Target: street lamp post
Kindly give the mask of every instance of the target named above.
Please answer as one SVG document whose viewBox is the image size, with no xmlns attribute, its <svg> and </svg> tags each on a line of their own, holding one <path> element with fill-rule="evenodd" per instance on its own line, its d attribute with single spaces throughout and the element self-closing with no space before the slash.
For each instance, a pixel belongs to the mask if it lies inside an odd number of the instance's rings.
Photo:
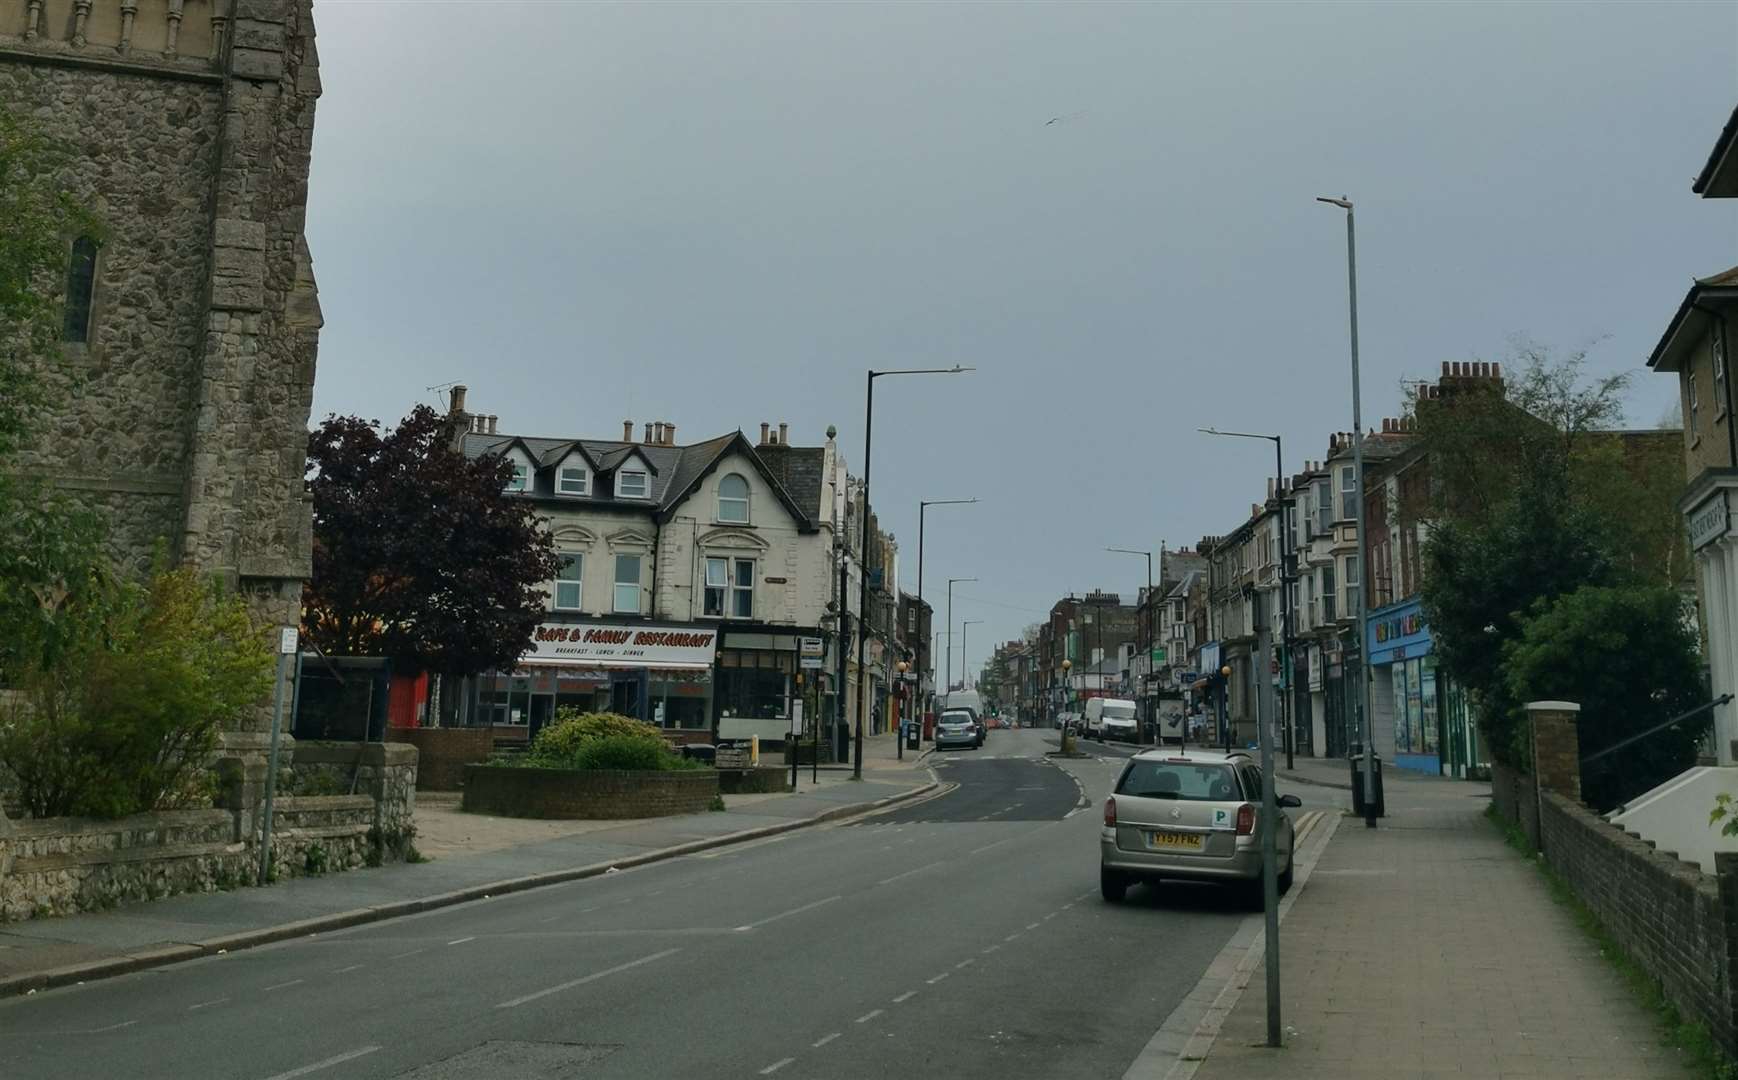
<svg viewBox="0 0 1738 1080">
<path fill-rule="evenodd" d="M 945 667 L 944 694 L 951 692 L 951 657 L 952 653 L 951 636 L 953 625 L 951 614 L 951 608 L 952 588 L 954 584 L 962 582 L 976 582 L 978 578 L 949 578 L 947 582 L 947 628 L 949 643 L 945 661 Z"/>
<path fill-rule="evenodd" d="M 924 522 L 927 509 L 932 506 L 945 505 L 959 505 L 974 504 L 978 501 L 975 497 L 970 499 L 957 499 L 920 501 L 920 513 L 918 563 L 918 601 L 921 608 L 923 599 L 924 565 Z M 933 651 L 930 655 L 930 668 L 933 673 Z M 920 708 L 920 724 L 923 710 Z M 902 749 L 901 749 L 899 755 L 902 760 Z M 920 688 L 921 686 L 921 667 L 920 669 Z"/>
<path fill-rule="evenodd" d="M 1368 662 L 1367 607 L 1364 584 L 1367 571 L 1367 540 L 1364 499 L 1364 470 L 1358 335 L 1354 207 L 1348 196 L 1318 197 L 1316 201 L 1336 206 L 1345 210 L 1347 237 L 1351 378 L 1353 421 L 1354 474 L 1358 563 L 1357 609 L 1355 617 L 1358 633 L 1362 741 L 1364 749 L 1364 799 L 1366 828 L 1376 828 L 1375 769 L 1371 704 L 1372 671 Z"/>
<path fill-rule="evenodd" d="M 1279 510 L 1278 522 L 1280 554 L 1279 583 L 1281 598 L 1282 633 L 1280 642 L 1282 685 L 1288 692 L 1293 674 L 1291 667 L 1292 628 L 1291 589 L 1293 574 L 1290 567 L 1295 555 L 1290 549 L 1290 516 L 1284 491 L 1284 468 L 1281 436 L 1238 432 L 1221 431 L 1213 428 L 1199 428 L 1200 432 L 1218 436 L 1263 439 L 1274 443 L 1276 455 L 1276 465 L 1274 497 Z M 1278 695 L 1277 719 L 1282 723 L 1282 739 L 1288 770 L 1295 768 L 1290 694 L 1283 692 Z"/>
<path fill-rule="evenodd" d="M 1156 635 L 1154 631 L 1153 618 L 1156 611 L 1156 600 L 1153 594 L 1152 565 L 1152 556 L 1150 552 L 1124 548 L 1106 547 L 1106 552 L 1121 553 L 1143 556 L 1146 560 L 1147 576 L 1146 600 L 1148 604 L 1153 606 L 1146 620 L 1146 650 L 1148 682 L 1152 682 L 1152 669 Z M 1155 744 L 1162 742 L 1157 726 L 1156 715 L 1149 715 L 1145 718 L 1152 726 Z M 1141 698 L 1143 706 L 1148 704 L 1148 696 L 1145 685 L 1141 689 Z M 1148 711 L 1156 714 L 1156 709 Z"/>
<path fill-rule="evenodd" d="M 967 651 L 969 637 L 967 629 L 970 625 L 980 624 L 985 620 L 966 620 L 961 622 L 962 642 L 961 646 L 962 658 L 962 681 L 966 687 L 970 688 L 969 663 L 969 657 Z"/>
<path fill-rule="evenodd" d="M 976 369 L 957 365 L 950 369 L 899 369 L 883 371 L 869 370 L 866 374 L 866 414 L 863 473 L 860 520 L 862 577 L 860 583 L 860 604 L 857 641 L 857 661 L 859 674 L 853 779 L 862 780 L 863 724 L 864 701 L 866 688 L 866 662 L 869 592 L 869 545 L 871 540 L 869 522 L 873 418 L 873 395 L 875 378 L 893 375 L 956 374 L 972 371 Z"/>
</svg>

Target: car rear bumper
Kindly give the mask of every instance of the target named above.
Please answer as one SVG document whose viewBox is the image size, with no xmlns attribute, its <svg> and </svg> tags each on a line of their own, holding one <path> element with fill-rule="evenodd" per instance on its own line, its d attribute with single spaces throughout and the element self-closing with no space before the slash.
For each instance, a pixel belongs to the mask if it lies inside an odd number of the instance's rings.
<svg viewBox="0 0 1738 1080">
<path fill-rule="evenodd" d="M 935 745 L 938 749 L 948 747 L 974 747 L 978 745 L 978 739 L 975 733 L 968 732 L 963 734 L 944 734 L 938 733 L 935 738 Z"/>
<path fill-rule="evenodd" d="M 1127 850 L 1117 846 L 1114 830 L 1105 829 L 1101 831 L 1101 864 L 1103 868 L 1139 877 L 1207 880 L 1251 880 L 1259 876 L 1261 871 L 1261 857 L 1259 848 L 1253 845 L 1239 847 L 1229 856 L 1194 855 L 1172 852 Z"/>
</svg>

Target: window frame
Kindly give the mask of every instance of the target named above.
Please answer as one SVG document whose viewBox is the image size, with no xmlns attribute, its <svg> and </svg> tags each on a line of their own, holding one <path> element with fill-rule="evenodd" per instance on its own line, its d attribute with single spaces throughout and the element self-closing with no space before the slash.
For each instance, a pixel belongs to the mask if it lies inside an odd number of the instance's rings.
<svg viewBox="0 0 1738 1080">
<path fill-rule="evenodd" d="M 1689 407 L 1687 416 L 1688 430 L 1693 445 L 1699 438 L 1699 404 L 1698 375 L 1693 371 L 1688 374 L 1687 391 Z"/>
<path fill-rule="evenodd" d="M 638 552 L 616 552 L 614 559 L 611 604 L 612 612 L 618 614 L 641 614 L 644 573 L 644 555 Z M 622 577 L 622 564 L 624 559 L 634 559 L 638 575 L 631 581 L 624 581 Z M 625 588 L 632 588 L 634 592 L 634 604 L 632 608 L 624 608 L 621 602 L 621 590 Z"/>
<path fill-rule="evenodd" d="M 1357 504 L 1354 500 L 1358 497 L 1357 468 L 1355 464 L 1340 465 L 1339 502 L 1340 520 L 1355 520 L 1357 516 Z"/>
<path fill-rule="evenodd" d="M 583 465 L 569 465 L 564 463 L 557 468 L 555 491 L 556 495 L 568 497 L 585 496 L 590 495 L 590 470 Z M 579 490 L 569 490 L 567 486 L 569 473 L 578 473 L 580 479 Z"/>
<path fill-rule="evenodd" d="M 706 618 L 752 621 L 754 617 L 754 587 L 758 572 L 757 560 L 752 557 L 737 555 L 709 555 L 704 557 L 702 569 L 703 578 L 702 587 L 703 594 L 702 615 Z M 714 582 L 712 571 L 716 566 L 723 568 L 723 579 L 721 584 Z M 744 593 L 748 599 L 748 612 L 743 614 L 739 609 L 740 599 Z M 748 583 L 742 585 L 739 579 L 744 567 L 747 567 Z"/>
<path fill-rule="evenodd" d="M 1713 388 L 1716 396 L 1715 409 L 1716 419 L 1726 414 L 1726 390 L 1727 368 L 1726 343 L 1722 319 L 1717 318 L 1713 320 L 1710 346 L 1713 369 Z"/>
<path fill-rule="evenodd" d="M 617 475 L 616 492 L 618 498 L 641 500 L 650 499 L 650 470 L 642 469 L 624 469 L 619 471 Z M 638 494 L 633 494 L 624 490 L 625 482 L 629 476 L 636 476 L 640 478 L 641 490 Z"/>
<path fill-rule="evenodd" d="M 585 554 L 581 552 L 567 551 L 558 551 L 558 557 L 563 561 L 558 568 L 552 598 L 553 611 L 583 611 L 583 586 Z M 561 589 L 570 584 L 575 592 L 575 602 L 570 605 L 561 603 Z M 573 577 L 563 576 L 568 569 L 567 559 L 577 561 L 577 575 Z"/>
<path fill-rule="evenodd" d="M 752 487 L 746 478 L 739 473 L 732 472 L 721 478 L 715 493 L 715 520 L 721 524 L 744 525 L 752 524 Z M 724 492 L 725 486 L 731 479 L 741 482 L 743 492 L 741 496 L 726 496 Z M 734 504 L 740 502 L 742 516 L 738 518 L 726 516 L 724 509 L 727 502 Z"/>
<path fill-rule="evenodd" d="M 515 458 L 509 458 L 509 462 L 512 467 L 512 474 L 503 489 L 504 492 L 519 494 L 527 493 L 530 489 L 531 483 L 531 470 L 528 464 Z"/>
<path fill-rule="evenodd" d="M 89 345 L 94 324 L 95 298 L 101 246 L 93 237 L 80 235 L 71 241 L 66 278 L 66 293 L 63 306 L 63 323 L 59 340 L 64 344 Z"/>
</svg>

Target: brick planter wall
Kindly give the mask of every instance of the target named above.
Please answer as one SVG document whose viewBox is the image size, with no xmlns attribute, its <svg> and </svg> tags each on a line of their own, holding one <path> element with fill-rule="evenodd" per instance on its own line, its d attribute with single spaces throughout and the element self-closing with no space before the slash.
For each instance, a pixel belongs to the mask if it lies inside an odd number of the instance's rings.
<svg viewBox="0 0 1738 1080">
<path fill-rule="evenodd" d="M 761 767 L 742 770 L 720 770 L 718 774 L 720 791 L 726 794 L 778 793 L 791 791 L 789 768 Z"/>
<path fill-rule="evenodd" d="M 631 819 L 705 811 L 719 791 L 719 773 L 710 769 L 675 771 L 589 771 L 474 765 L 465 767 L 462 810 L 518 817 L 557 819 Z"/>
<path fill-rule="evenodd" d="M 494 733 L 489 727 L 454 728 L 388 728 L 387 741 L 414 745 L 419 752 L 416 789 L 426 791 L 456 791 L 462 787 L 465 765 L 482 763 L 488 759 L 494 748 Z"/>
</svg>

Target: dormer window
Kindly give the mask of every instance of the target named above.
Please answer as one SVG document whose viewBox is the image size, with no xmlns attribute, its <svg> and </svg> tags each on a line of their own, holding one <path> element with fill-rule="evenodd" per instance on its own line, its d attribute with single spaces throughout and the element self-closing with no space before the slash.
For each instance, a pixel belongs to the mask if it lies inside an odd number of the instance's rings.
<svg viewBox="0 0 1738 1080">
<path fill-rule="evenodd" d="M 618 473 L 616 491 L 617 497 L 643 499 L 649 496 L 648 472 L 642 470 L 624 470 Z"/>
<path fill-rule="evenodd" d="M 580 496 L 589 494 L 589 472 L 583 465 L 563 465 L 558 471 L 557 493 L 561 495 Z"/>
<path fill-rule="evenodd" d="M 504 490 L 511 493 L 522 493 L 528 490 L 529 480 L 529 468 L 527 464 L 514 459 L 511 463 L 512 469 L 512 474 L 506 485 Z"/>
<path fill-rule="evenodd" d="M 718 492 L 717 521 L 728 523 L 747 524 L 750 519 L 749 509 L 750 503 L 750 488 L 745 478 L 737 474 L 729 474 L 720 481 Z"/>
</svg>

